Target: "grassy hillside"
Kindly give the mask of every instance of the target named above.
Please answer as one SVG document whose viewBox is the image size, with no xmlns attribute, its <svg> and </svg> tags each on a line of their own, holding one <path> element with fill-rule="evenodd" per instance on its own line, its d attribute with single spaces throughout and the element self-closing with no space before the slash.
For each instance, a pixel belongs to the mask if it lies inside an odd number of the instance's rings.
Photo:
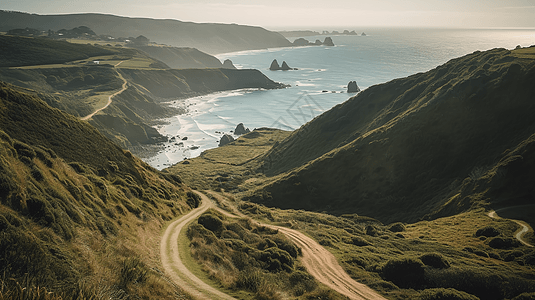
<svg viewBox="0 0 535 300">
<path fill-rule="evenodd" d="M 43 38 L 29 38 L 0 35 L 0 67 L 12 67 L 33 65 L 60 64 L 71 61 L 86 59 L 90 57 L 109 55 L 116 54 L 118 51 L 90 45 L 73 44 L 62 41 L 56 41 Z"/>
<path fill-rule="evenodd" d="M 131 18 L 100 14 L 40 15 L 15 12 L 0 11 L 0 31 L 5 31 L 16 28 L 24 28 L 28 27 L 43 30 L 54 30 L 74 28 L 83 25 L 92 29 L 97 35 L 108 34 L 117 37 L 135 37 L 142 35 L 157 43 L 180 47 L 192 47 L 211 54 L 238 51 L 291 46 L 291 43 L 278 33 L 269 31 L 259 27 L 247 26 L 232 24 L 216 24 L 183 22 L 176 20 L 162 20 L 143 18 Z"/>
<path fill-rule="evenodd" d="M 170 67 L 174 69 L 206 68 L 222 68 L 223 66 L 221 62 L 215 57 L 200 51 L 194 48 L 186 48 L 155 46 L 140 46 L 135 48 L 148 54 L 148 55 L 165 63 Z"/>
<path fill-rule="evenodd" d="M 534 191 L 531 185 L 515 184 L 533 176 L 531 136 L 535 131 L 535 104 L 532 100 L 535 93 L 535 47 L 511 51 L 500 49 L 474 53 L 451 61 L 433 70 L 371 87 L 308 123 L 273 148 L 261 159 L 262 165 L 258 170 L 273 178 L 273 182 L 257 191 L 247 199 L 279 207 L 324 210 L 339 214 L 353 212 L 378 218 L 384 221 L 415 221 L 424 216 L 460 212 L 475 205 L 505 201 L 520 204 L 533 204 Z"/>
<path fill-rule="evenodd" d="M 3 45 L 9 52 L 0 52 L 0 61 L 4 59 L 16 67 L 0 68 L 0 80 L 22 87 L 37 94 L 50 105 L 81 118 L 106 105 L 110 96 L 123 88 L 123 79 L 128 80 L 127 89 L 118 95 L 114 96 L 111 105 L 89 120 L 98 130 L 123 148 L 138 149 L 137 145 L 156 144 L 165 138 L 149 125 L 156 119 L 180 113 L 180 111 L 159 104 L 167 98 L 177 98 L 200 95 L 218 91 L 245 88 L 280 88 L 284 86 L 274 82 L 257 70 L 228 70 L 212 69 L 194 70 L 190 69 L 178 70 L 169 70 L 168 66 L 139 50 L 131 48 L 99 47 L 83 44 L 75 45 L 64 42 L 42 39 L 15 37 L 6 37 Z M 209 65 L 213 63 L 221 64 L 216 58 L 194 49 L 189 49 L 182 61 L 200 61 Z M 32 53 L 22 56 L 12 61 L 10 53 Z M 177 50 L 175 54 L 183 53 Z"/>
<path fill-rule="evenodd" d="M 105 138 L 90 125 L 49 106 L 37 97 L 18 91 L 16 87 L 0 83 L 0 225 L 0 251 L 2 255 L 0 259 L 0 296 L 4 299 L 22 299 L 23 295 L 29 299 L 41 295 L 39 299 L 74 299 L 119 298 L 168 299 L 184 293 L 169 284 L 159 271 L 158 246 L 157 240 L 164 222 L 189 210 L 186 193 L 187 189 L 176 176 L 158 172 Z"/>
</svg>

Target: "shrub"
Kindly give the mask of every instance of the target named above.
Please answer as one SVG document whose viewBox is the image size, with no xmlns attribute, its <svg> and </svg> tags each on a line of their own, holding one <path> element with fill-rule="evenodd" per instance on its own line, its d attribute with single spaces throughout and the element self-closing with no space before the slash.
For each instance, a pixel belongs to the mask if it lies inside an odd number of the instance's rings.
<svg viewBox="0 0 535 300">
<path fill-rule="evenodd" d="M 382 275 L 385 280 L 391 281 L 397 285 L 401 287 L 408 288 L 415 288 L 423 284 L 424 278 L 424 265 L 421 260 L 412 258 L 405 258 L 401 259 L 396 259 L 388 261 L 382 268 Z"/>
<path fill-rule="evenodd" d="M 428 253 L 421 256 L 420 255 L 420 259 L 425 265 L 430 266 L 434 268 L 441 269 L 449 268 L 450 266 L 449 262 L 440 254 L 436 253 Z"/>
<path fill-rule="evenodd" d="M 487 237 L 495 237 L 499 235 L 500 233 L 497 229 L 491 226 L 488 226 L 477 230 L 476 233 L 476 237 L 484 236 Z"/>
<path fill-rule="evenodd" d="M 198 218 L 198 224 L 202 225 L 207 229 L 215 233 L 220 232 L 223 230 L 223 224 L 222 220 L 218 217 L 208 212 L 203 214 Z"/>
<path fill-rule="evenodd" d="M 240 272 L 237 279 L 235 283 L 236 287 L 247 290 L 252 292 L 256 292 L 261 284 L 263 280 L 261 272 L 259 270 L 247 269 L 245 270 Z"/>
<path fill-rule="evenodd" d="M 488 245 L 493 248 L 498 249 L 505 249 L 509 248 L 518 247 L 520 243 L 516 240 L 512 238 L 507 238 L 495 237 L 490 240 Z"/>
<path fill-rule="evenodd" d="M 479 300 L 479 298 L 473 295 L 460 291 L 456 290 L 452 288 L 437 288 L 433 289 L 428 289 L 421 292 L 419 300 Z"/>
<path fill-rule="evenodd" d="M 399 222 L 392 224 L 388 229 L 389 231 L 394 232 L 401 232 L 405 231 L 406 228 L 404 224 L 400 222 Z"/>
<path fill-rule="evenodd" d="M 198 208 L 201 202 L 201 197 L 195 193 L 190 191 L 187 192 L 187 196 L 186 203 L 192 208 Z"/>
</svg>

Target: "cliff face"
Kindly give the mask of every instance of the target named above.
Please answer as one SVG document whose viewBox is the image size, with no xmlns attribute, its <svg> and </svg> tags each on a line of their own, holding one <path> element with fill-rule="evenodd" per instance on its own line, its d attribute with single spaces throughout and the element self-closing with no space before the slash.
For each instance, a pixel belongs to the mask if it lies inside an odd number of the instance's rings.
<svg viewBox="0 0 535 300">
<path fill-rule="evenodd" d="M 159 60 L 163 62 L 171 68 L 175 69 L 204 68 L 222 68 L 223 64 L 215 57 L 193 48 L 164 47 L 154 46 L 142 46 L 136 48 L 146 53 L 151 57 Z"/>
<path fill-rule="evenodd" d="M 108 34 L 117 37 L 135 37 L 142 35 L 157 43 L 180 47 L 193 47 L 205 52 L 213 54 L 238 51 L 291 46 L 290 42 L 279 33 L 269 31 L 260 27 L 246 26 L 231 24 L 212 24 L 185 22 L 174 20 L 162 20 L 143 18 L 132 18 L 101 14 L 40 15 L 12 12 L 0 11 L 0 31 L 6 31 L 11 29 L 28 27 L 43 30 L 54 30 L 75 28 L 83 24 L 93 30 L 97 35 Z"/>
<path fill-rule="evenodd" d="M 478 190 L 493 189 L 509 190 L 511 186 L 497 186 L 497 176 L 506 176 L 501 179 L 511 183 L 533 172 L 531 137 L 535 130 L 534 118 L 535 104 L 532 100 L 535 93 L 535 61 L 531 56 L 535 48 L 511 51 L 499 49 L 484 52 L 477 52 L 455 60 L 430 71 L 371 87 L 306 124 L 270 151 L 263 159 L 262 172 L 279 178 L 249 199 L 286 208 L 320 209 L 336 213 L 357 213 L 390 221 L 398 220 L 413 221 L 427 214 L 431 216 L 466 209 L 483 201 L 500 202 L 503 198 L 488 199 L 488 194 L 475 195 L 468 191 L 468 183 L 477 181 Z M 534 191 L 530 186 L 517 190 L 514 199 L 534 199 Z M 520 147 L 523 159 L 515 159 L 516 166 L 503 163 L 514 159 L 510 151 Z M 487 178 L 487 183 L 483 186 L 479 178 Z"/>
</svg>

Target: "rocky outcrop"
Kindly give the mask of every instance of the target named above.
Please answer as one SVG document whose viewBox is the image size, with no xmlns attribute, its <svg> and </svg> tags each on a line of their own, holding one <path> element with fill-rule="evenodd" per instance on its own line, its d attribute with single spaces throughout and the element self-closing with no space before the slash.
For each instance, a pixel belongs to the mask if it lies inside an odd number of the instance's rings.
<svg viewBox="0 0 535 300">
<path fill-rule="evenodd" d="M 355 93 L 360 92 L 360 89 L 357 84 L 356 81 L 350 81 L 348 84 L 347 89 L 347 93 Z"/>
<path fill-rule="evenodd" d="M 283 62 L 280 69 L 283 70 L 292 70 L 284 60 Z"/>
<path fill-rule="evenodd" d="M 326 37 L 323 43 L 323 45 L 328 46 L 334 46 L 334 44 L 331 37 Z"/>
<path fill-rule="evenodd" d="M 241 135 L 245 134 L 250 133 L 250 129 L 245 127 L 243 123 L 239 123 L 234 131 L 234 135 Z"/>
<path fill-rule="evenodd" d="M 233 63 L 230 59 L 226 59 L 223 63 L 223 68 L 228 69 L 237 69 L 233 64 Z"/>
<path fill-rule="evenodd" d="M 271 64 L 269 69 L 272 70 L 280 70 L 280 67 L 276 59 L 274 59 Z"/>
<path fill-rule="evenodd" d="M 280 67 L 276 59 L 274 59 L 271 64 L 270 68 L 269 69 L 273 71 L 280 70 L 286 71 L 289 70 L 297 70 L 297 68 L 293 68 L 289 67 L 289 66 L 284 60 L 281 66 Z"/>
<path fill-rule="evenodd" d="M 326 37 L 323 43 L 319 40 L 314 41 L 316 42 L 311 42 L 303 38 L 299 38 L 295 40 L 294 41 L 292 44 L 294 46 L 319 46 L 323 45 L 328 46 L 334 46 L 334 44 L 331 38 L 330 37 Z"/>
<path fill-rule="evenodd" d="M 234 141 L 235 140 L 231 135 L 227 134 L 226 134 L 222 136 L 219 143 L 219 147 L 224 146 Z"/>
</svg>

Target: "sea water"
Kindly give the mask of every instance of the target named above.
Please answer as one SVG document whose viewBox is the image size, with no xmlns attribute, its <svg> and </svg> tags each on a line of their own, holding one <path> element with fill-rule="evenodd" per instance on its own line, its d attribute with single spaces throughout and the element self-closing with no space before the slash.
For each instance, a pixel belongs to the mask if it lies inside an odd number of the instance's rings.
<svg viewBox="0 0 535 300">
<path fill-rule="evenodd" d="M 454 58 L 474 52 L 497 48 L 513 49 L 518 46 L 525 47 L 535 44 L 535 29 L 403 29 L 367 28 L 365 36 L 331 35 L 335 47 L 317 46 L 279 48 L 231 53 L 218 55 L 219 60 L 231 59 L 238 69 L 258 69 L 272 80 L 289 85 L 289 88 L 274 90 L 250 89 L 222 92 L 183 100 L 171 101 L 172 105 L 186 109 L 187 113 L 163 120 L 167 124 L 157 126 L 158 131 L 171 139 L 158 154 L 144 160 L 157 169 L 162 169 L 185 159 L 198 156 L 202 151 L 216 147 L 223 133 L 231 134 L 237 124 L 242 123 L 249 128 L 272 127 L 287 130 L 294 130 L 325 111 L 355 95 L 346 93 L 348 81 L 355 81 L 362 90 L 371 86 L 432 69 Z M 275 58 L 281 65 L 284 60 L 294 71 L 270 71 L 269 66 Z M 317 39 L 323 41 L 326 36 L 304 37 L 312 43 Z"/>
</svg>

